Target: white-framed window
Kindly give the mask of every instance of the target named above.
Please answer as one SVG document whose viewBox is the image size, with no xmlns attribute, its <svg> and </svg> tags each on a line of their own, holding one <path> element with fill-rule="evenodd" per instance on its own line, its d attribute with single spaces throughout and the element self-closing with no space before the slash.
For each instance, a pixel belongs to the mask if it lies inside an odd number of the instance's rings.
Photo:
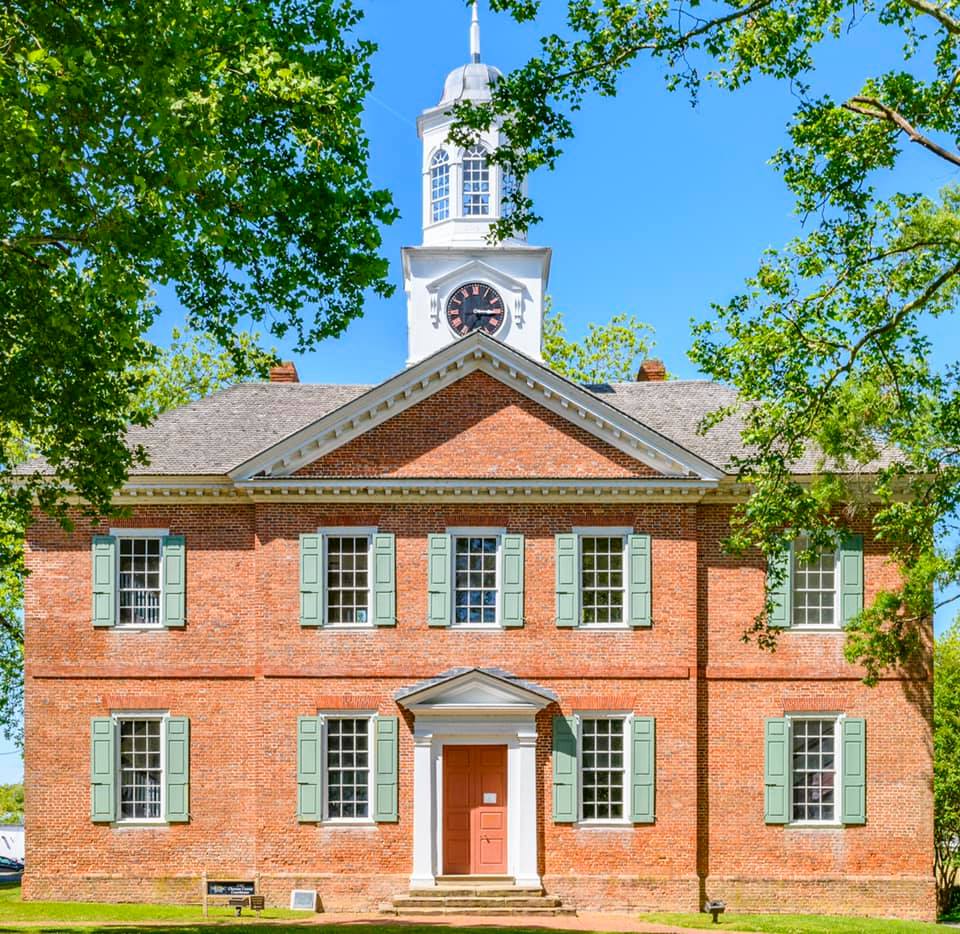
<svg viewBox="0 0 960 934">
<path fill-rule="evenodd" d="M 626 536 L 622 534 L 581 534 L 580 536 L 581 624 L 586 627 L 595 626 L 621 626 L 626 624 Z"/>
<path fill-rule="evenodd" d="M 497 626 L 500 620 L 500 575 L 502 530 L 486 529 L 470 530 L 452 530 L 453 574 L 453 626 Z"/>
<path fill-rule="evenodd" d="M 486 149 L 480 144 L 476 144 L 464 152 L 462 164 L 462 187 L 463 217 L 490 215 L 490 173 Z"/>
<path fill-rule="evenodd" d="M 115 715 L 117 744 L 117 804 L 116 817 L 118 822 L 162 822 L 164 818 L 164 782 L 165 715 L 131 713 Z"/>
<path fill-rule="evenodd" d="M 323 821 L 328 822 L 368 822 L 372 820 L 374 737 L 373 733 L 375 716 L 369 713 L 338 712 L 322 715 L 324 740 L 323 803 Z"/>
<path fill-rule="evenodd" d="M 117 538 L 117 610 L 116 625 L 120 627 L 141 628 L 163 627 L 162 559 L 163 539 L 169 532 L 165 529 L 111 529 L 110 534 Z"/>
<path fill-rule="evenodd" d="M 450 161 L 447 152 L 441 149 L 434 153 L 431 159 L 430 168 L 430 185 L 431 221 L 435 223 L 449 218 L 450 212 Z"/>
<path fill-rule="evenodd" d="M 601 713 L 589 712 L 578 715 L 580 821 L 586 823 L 629 822 L 628 777 L 630 773 L 629 752 L 630 715 L 625 713 Z"/>
<path fill-rule="evenodd" d="M 796 824 L 834 824 L 839 822 L 841 775 L 841 715 L 819 713 L 790 715 L 788 719 L 790 734 L 790 822 Z"/>
<path fill-rule="evenodd" d="M 801 535 L 794 540 L 791 559 L 792 613 L 792 627 L 817 629 L 838 628 L 840 619 L 839 598 L 839 552 L 836 546 L 816 551 L 811 560 L 804 560 L 804 555 L 810 548 L 809 536 Z"/>
<path fill-rule="evenodd" d="M 624 527 L 577 527 L 572 530 L 578 537 L 580 627 L 586 628 L 627 628 L 627 594 L 629 570 L 628 549 L 628 536 L 634 530 Z"/>
<path fill-rule="evenodd" d="M 324 584 L 325 590 L 325 624 L 329 626 L 372 626 L 371 597 L 372 542 L 376 529 L 344 527 L 320 529 L 323 539 Z"/>
<path fill-rule="evenodd" d="M 521 188 L 517 176 L 511 171 L 505 168 L 501 168 L 501 199 L 508 202 L 517 192 Z"/>
</svg>

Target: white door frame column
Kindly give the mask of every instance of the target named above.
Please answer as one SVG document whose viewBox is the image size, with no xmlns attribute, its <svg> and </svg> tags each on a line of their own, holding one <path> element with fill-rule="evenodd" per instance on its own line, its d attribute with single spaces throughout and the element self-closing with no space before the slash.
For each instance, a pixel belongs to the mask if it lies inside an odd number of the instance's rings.
<svg viewBox="0 0 960 934">
<path fill-rule="evenodd" d="M 497 672 L 496 676 L 480 669 L 466 669 L 435 679 L 422 688 L 399 693 L 397 700 L 415 715 L 414 734 L 413 793 L 414 802 L 412 888 L 432 887 L 443 872 L 443 754 L 446 745 L 503 745 L 507 747 L 507 872 L 520 887 L 539 887 L 537 832 L 536 714 L 554 698 L 550 693 Z"/>
</svg>

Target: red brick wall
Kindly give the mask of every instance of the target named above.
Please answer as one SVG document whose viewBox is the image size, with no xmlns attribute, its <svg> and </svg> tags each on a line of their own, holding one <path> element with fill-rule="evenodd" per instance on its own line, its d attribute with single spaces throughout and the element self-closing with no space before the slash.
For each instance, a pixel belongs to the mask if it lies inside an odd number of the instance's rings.
<svg viewBox="0 0 960 934">
<path fill-rule="evenodd" d="M 294 884 L 317 886 L 328 908 L 367 908 L 405 888 L 411 867 L 412 747 L 408 724 L 400 730 L 400 821 L 361 828 L 301 826 L 295 819 L 295 719 L 323 707 L 353 704 L 395 714 L 394 690 L 455 665 L 499 666 L 557 691 L 560 711 L 614 707 L 657 717 L 657 821 L 651 826 L 597 830 L 553 824 L 550 816 L 552 706 L 539 718 L 538 789 L 541 868 L 547 888 L 582 906 L 695 908 L 705 893 L 739 906 L 929 917 L 932 913 L 929 682 L 890 680 L 868 690 L 842 661 L 837 636 L 784 634 L 774 656 L 740 643 L 739 636 L 762 602 L 763 571 L 754 559 L 730 559 L 718 549 L 727 518 L 724 506 L 644 504 L 451 505 L 390 501 L 380 504 L 273 504 L 175 505 L 138 508 L 124 524 L 183 532 L 188 546 L 187 626 L 184 630 L 125 634 L 90 626 L 90 526 L 82 523 L 71 537 L 43 519 L 30 532 L 27 619 L 27 896 L 196 901 L 200 874 L 257 876 L 272 902 L 284 902 Z M 835 831 L 803 831 L 763 824 L 762 718 L 823 705 L 867 718 L 868 825 Z M 89 718 L 123 707 L 162 707 L 192 719 L 191 823 L 151 829 L 117 829 L 89 821 Z M 321 525 L 374 525 L 397 534 L 398 626 L 366 632 L 307 631 L 298 626 L 298 535 Z M 452 525 L 501 527 L 526 534 L 526 626 L 518 631 L 471 632 L 429 629 L 426 622 L 426 534 Z M 653 535 L 653 627 L 648 630 L 603 632 L 561 631 L 554 626 L 554 533 L 588 525 L 634 526 Z M 891 573 L 877 548 L 867 545 L 867 597 Z"/>
<path fill-rule="evenodd" d="M 298 471 L 297 475 L 315 477 L 549 477 L 554 478 L 656 476 L 657 472 L 520 394 L 487 374 L 474 372 Z"/>
</svg>

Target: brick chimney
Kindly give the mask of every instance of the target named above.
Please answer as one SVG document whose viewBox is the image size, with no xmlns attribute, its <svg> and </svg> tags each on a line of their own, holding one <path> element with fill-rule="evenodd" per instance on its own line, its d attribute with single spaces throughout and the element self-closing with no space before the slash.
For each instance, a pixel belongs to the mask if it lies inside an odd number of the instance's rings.
<svg viewBox="0 0 960 934">
<path fill-rule="evenodd" d="M 665 381 L 667 377 L 666 367 L 661 359 L 649 358 L 641 362 L 636 378 L 637 382 Z"/>
<path fill-rule="evenodd" d="M 299 383 L 299 376 L 294 362 L 290 361 L 285 361 L 281 365 L 271 368 L 269 375 L 270 382 L 275 383 Z"/>
</svg>

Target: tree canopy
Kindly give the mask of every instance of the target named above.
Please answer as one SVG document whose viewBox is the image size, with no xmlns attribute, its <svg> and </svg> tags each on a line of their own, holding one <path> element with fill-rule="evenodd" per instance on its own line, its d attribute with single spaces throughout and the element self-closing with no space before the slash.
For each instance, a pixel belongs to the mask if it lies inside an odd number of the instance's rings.
<svg viewBox="0 0 960 934">
<path fill-rule="evenodd" d="M 758 548 L 769 556 L 781 553 L 788 529 L 810 529 L 815 546 L 828 545 L 858 515 L 867 516 L 903 571 L 903 585 L 882 591 L 848 627 L 847 657 L 864 665 L 870 682 L 884 669 L 913 659 L 934 614 L 934 586 L 960 580 L 960 554 L 948 543 L 956 528 L 960 474 L 960 360 L 936 370 L 931 364 L 931 320 L 955 313 L 960 285 L 960 190 L 951 180 L 941 192 L 907 190 L 901 168 L 903 149 L 913 147 L 928 160 L 928 178 L 950 178 L 960 164 L 960 21 L 951 2 L 932 0 L 715 0 L 709 3 L 567 0 L 567 32 L 543 37 L 540 53 L 497 85 L 490 104 L 461 104 L 454 136 L 464 139 L 500 112 L 507 144 L 493 157 L 520 177 L 555 164 L 575 130 L 576 113 L 592 95 L 615 96 L 621 75 L 644 56 L 660 61 L 667 84 L 695 100 L 705 81 L 734 92 L 759 76 L 782 80 L 798 102 L 789 127 L 790 142 L 772 156 L 805 222 L 805 232 L 794 241 L 765 255 L 741 294 L 716 303 L 709 317 L 697 324 L 691 358 L 707 375 L 737 387 L 744 404 L 746 455 L 732 466 L 753 492 L 736 510 L 729 549 Z M 813 91 L 818 52 L 827 39 L 839 42 L 869 21 L 902 57 L 902 66 L 884 73 L 865 73 L 859 86 Z M 517 193 L 494 234 L 500 238 L 537 220 L 532 201 Z M 490 0 L 522 22 L 536 17 L 540 0 Z M 820 452 L 816 476 L 798 481 L 791 469 L 802 450 Z M 767 645 L 776 643 L 763 614 L 751 631 Z"/>
<path fill-rule="evenodd" d="M 639 362 L 648 355 L 653 346 L 653 328 L 639 321 L 634 315 L 623 313 L 614 316 L 604 324 L 591 323 L 586 334 L 580 341 L 569 339 L 561 312 L 553 312 L 551 299 L 547 298 L 544 312 L 543 337 L 543 355 L 545 364 L 558 373 L 577 382 L 592 384 L 634 380 Z"/>
<path fill-rule="evenodd" d="M 22 824 L 24 820 L 24 792 L 23 783 L 18 784 L 0 785 L 0 824 L 4 825 L 13 824 Z"/>
<path fill-rule="evenodd" d="M 131 374 L 131 384 L 143 387 L 135 403 L 148 420 L 165 411 L 203 397 L 241 381 L 248 375 L 262 370 L 274 354 L 260 350 L 256 335 L 238 333 L 235 343 L 245 357 L 238 367 L 234 354 L 219 348 L 217 341 L 208 335 L 174 330 L 167 348 L 154 347 L 147 363 L 141 363 L 137 372 Z M 6 738 L 23 748 L 23 622 L 22 613 L 25 575 L 24 552 L 25 526 L 19 512 L 13 511 L 0 526 L 0 630 L 0 729 Z"/>
<path fill-rule="evenodd" d="M 934 654 L 934 811 L 935 871 L 937 881 L 939 913 L 943 914 L 950 909 L 960 863 L 960 623 L 956 623 L 936 640 Z"/>
<path fill-rule="evenodd" d="M 151 289 L 164 284 L 175 289 L 189 331 L 201 333 L 230 353 L 238 373 L 251 366 L 251 356 L 235 334 L 251 322 L 275 337 L 293 337 L 296 351 L 342 331 L 362 310 L 364 293 L 390 294 L 386 261 L 380 256 L 381 228 L 396 217 L 389 193 L 373 188 L 360 112 L 371 83 L 368 61 L 374 47 L 352 34 L 360 14 L 349 0 L 158 0 L 135 4 L 101 0 L 10 0 L 0 5 L 0 375 L 0 510 L 19 524 L 36 497 L 43 509 L 65 517 L 65 494 L 76 492 L 94 513 L 107 512 L 112 494 L 142 453 L 123 444 L 126 427 L 150 417 L 140 402 L 156 349 L 143 337 L 158 313 Z M 10 470 L 24 451 L 43 456 L 57 474 L 14 484 Z"/>
</svg>

